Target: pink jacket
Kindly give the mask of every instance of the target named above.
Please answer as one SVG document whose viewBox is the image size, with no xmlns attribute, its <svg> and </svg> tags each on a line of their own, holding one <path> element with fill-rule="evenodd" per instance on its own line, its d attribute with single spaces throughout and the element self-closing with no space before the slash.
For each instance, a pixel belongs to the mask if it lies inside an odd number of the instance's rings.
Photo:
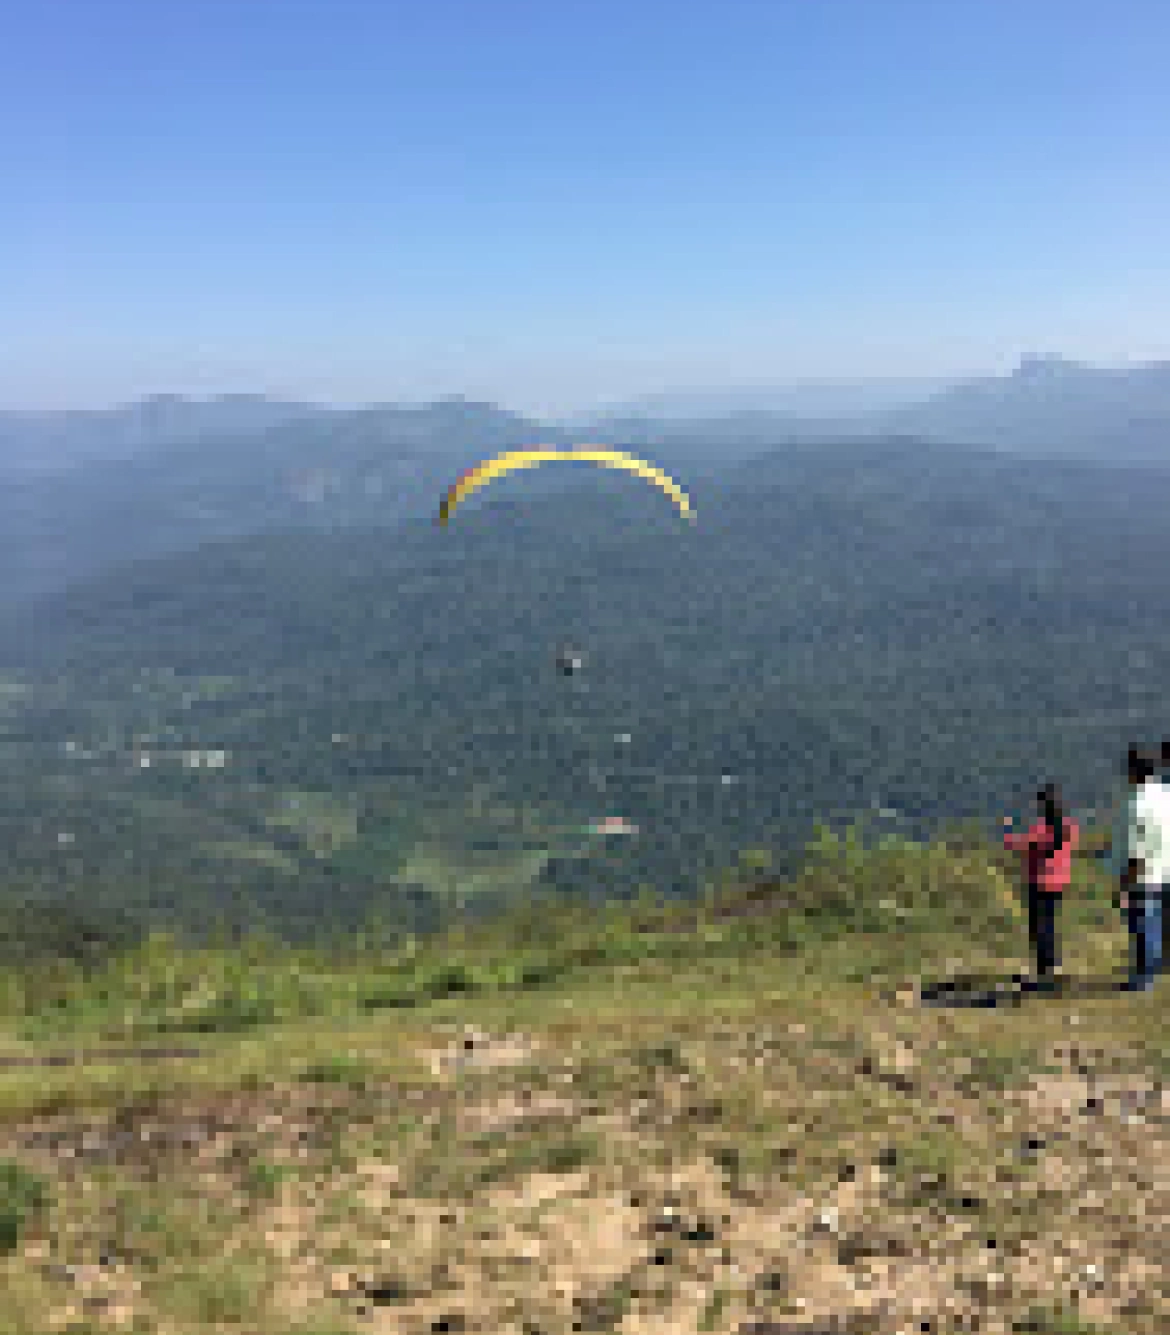
<svg viewBox="0 0 1170 1335">
<path fill-rule="evenodd" d="M 1052 852 L 1053 833 L 1046 821 L 1038 821 L 1026 832 L 1004 832 L 1004 847 L 1010 851 L 1026 853 L 1028 882 L 1047 892 L 1060 893 L 1067 888 L 1071 875 L 1072 855 L 1079 837 L 1079 828 L 1076 822 L 1066 816 L 1066 838 L 1060 849 Z"/>
</svg>

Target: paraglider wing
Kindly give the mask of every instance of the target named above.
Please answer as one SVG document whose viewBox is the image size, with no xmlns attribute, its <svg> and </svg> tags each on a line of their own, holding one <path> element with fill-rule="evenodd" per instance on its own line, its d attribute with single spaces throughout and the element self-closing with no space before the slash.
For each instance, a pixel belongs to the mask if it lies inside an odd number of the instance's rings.
<svg viewBox="0 0 1170 1335">
<path fill-rule="evenodd" d="M 496 477 L 508 472 L 554 461 L 584 461 L 598 463 L 611 468 L 622 469 L 644 477 L 662 489 L 674 502 L 685 517 L 693 519 L 694 513 L 686 494 L 666 473 L 643 460 L 624 452 L 597 446 L 584 446 L 565 450 L 542 448 L 522 449 L 506 452 L 464 472 L 447 491 L 440 506 L 438 521 L 444 526 L 457 505 L 468 495 Z"/>
</svg>

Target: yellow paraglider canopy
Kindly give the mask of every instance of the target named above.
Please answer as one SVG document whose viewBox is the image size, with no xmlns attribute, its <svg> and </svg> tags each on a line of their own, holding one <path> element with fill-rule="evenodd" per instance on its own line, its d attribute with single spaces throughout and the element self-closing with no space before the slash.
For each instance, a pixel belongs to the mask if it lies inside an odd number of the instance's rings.
<svg viewBox="0 0 1170 1335">
<path fill-rule="evenodd" d="M 466 496 L 494 478 L 508 472 L 554 461 L 583 461 L 599 463 L 611 468 L 622 469 L 640 475 L 661 488 L 675 503 L 683 515 L 693 520 L 694 512 L 685 493 L 666 473 L 641 459 L 623 452 L 598 446 L 583 446 L 568 449 L 536 448 L 519 449 L 501 454 L 464 472 L 447 491 L 440 506 L 438 522 L 445 525 L 454 509 Z"/>
</svg>

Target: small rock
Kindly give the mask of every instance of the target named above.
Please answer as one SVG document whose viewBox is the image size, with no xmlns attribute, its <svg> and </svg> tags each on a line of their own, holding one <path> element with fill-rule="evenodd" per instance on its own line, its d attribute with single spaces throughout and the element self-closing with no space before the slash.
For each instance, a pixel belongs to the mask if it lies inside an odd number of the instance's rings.
<svg viewBox="0 0 1170 1335">
<path fill-rule="evenodd" d="M 835 1234 L 838 1230 L 839 1224 L 839 1211 L 834 1207 L 829 1207 L 818 1212 L 813 1222 L 813 1231 L 817 1233 Z"/>
</svg>

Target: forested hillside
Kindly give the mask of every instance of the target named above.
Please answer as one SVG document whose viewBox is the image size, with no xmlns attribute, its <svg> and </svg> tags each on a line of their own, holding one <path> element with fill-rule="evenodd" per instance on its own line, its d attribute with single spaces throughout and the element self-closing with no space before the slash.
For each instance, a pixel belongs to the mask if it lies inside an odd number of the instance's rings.
<svg viewBox="0 0 1170 1335">
<path fill-rule="evenodd" d="M 781 863 L 816 821 L 869 811 L 903 832 L 925 831 L 945 817 L 992 817 L 1053 774 L 1080 805 L 1109 801 L 1122 745 L 1133 735 L 1160 736 L 1170 647 L 1169 475 L 1085 465 L 1024 464 L 993 455 L 892 440 L 789 449 L 728 469 L 693 493 L 699 522 L 685 525 L 661 492 L 625 475 L 584 471 L 569 491 L 538 497 L 501 481 L 442 529 L 427 521 L 388 530 L 273 534 L 143 564 L 77 588 L 6 626 L 2 821 L 13 894 L 86 885 L 88 897 L 205 925 L 215 914 L 311 931 L 326 907 L 332 926 L 361 921 L 369 912 L 505 896 L 542 883 L 608 892 L 692 889 L 746 848 L 768 846 Z M 566 637 L 588 649 L 588 669 L 577 679 L 559 677 L 550 656 Z M 626 816 L 636 836 L 590 837 L 586 823 L 607 813 Z"/>
</svg>

